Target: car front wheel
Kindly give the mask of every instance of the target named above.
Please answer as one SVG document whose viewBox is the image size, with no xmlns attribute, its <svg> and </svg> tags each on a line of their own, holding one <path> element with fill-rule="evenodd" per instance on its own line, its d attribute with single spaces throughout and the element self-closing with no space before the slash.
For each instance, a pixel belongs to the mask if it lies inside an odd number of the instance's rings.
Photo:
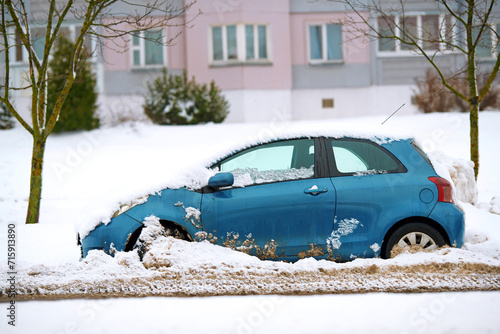
<svg viewBox="0 0 500 334">
<path fill-rule="evenodd" d="M 156 229 L 140 228 L 132 235 L 136 238 L 133 244 L 132 250 L 137 249 L 138 254 L 141 261 L 142 261 L 149 248 L 152 241 L 160 236 L 169 237 L 169 236 L 174 238 L 188 241 L 190 240 L 186 232 L 179 227 L 174 224 L 167 221 L 162 221 L 160 225 Z"/>
<path fill-rule="evenodd" d="M 386 259 L 393 257 L 398 254 L 403 250 L 409 247 L 418 250 L 434 250 L 445 245 L 445 241 L 443 237 L 435 228 L 423 223 L 409 223 L 397 229 L 389 238 L 382 257 Z"/>
</svg>

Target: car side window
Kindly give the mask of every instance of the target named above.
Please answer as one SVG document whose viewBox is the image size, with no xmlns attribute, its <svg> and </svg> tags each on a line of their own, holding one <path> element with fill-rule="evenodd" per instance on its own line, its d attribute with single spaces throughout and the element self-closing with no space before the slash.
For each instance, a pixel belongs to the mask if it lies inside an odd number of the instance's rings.
<svg viewBox="0 0 500 334">
<path fill-rule="evenodd" d="M 396 159 L 387 151 L 378 145 L 369 141 L 350 139 L 341 139 L 339 140 L 332 140 L 332 145 L 336 169 L 341 174 L 357 175 L 372 174 L 380 174 L 401 171 L 400 165 Z"/>
<path fill-rule="evenodd" d="M 234 186 L 241 186 L 282 181 L 310 178 L 314 177 L 314 139 L 299 139 L 297 140 L 291 140 L 281 141 L 264 144 L 241 151 L 227 158 L 220 163 L 220 171 L 227 172 L 232 172 L 235 178 Z"/>
</svg>

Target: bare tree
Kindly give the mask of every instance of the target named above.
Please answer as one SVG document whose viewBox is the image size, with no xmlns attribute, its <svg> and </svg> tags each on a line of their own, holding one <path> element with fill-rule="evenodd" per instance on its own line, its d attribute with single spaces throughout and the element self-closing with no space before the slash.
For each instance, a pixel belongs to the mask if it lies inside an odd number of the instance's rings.
<svg viewBox="0 0 500 334">
<path fill-rule="evenodd" d="M 343 3 L 352 14 L 347 16 L 346 24 L 352 25 L 360 35 L 379 41 L 379 49 L 385 50 L 397 47 L 401 50 L 413 52 L 424 57 L 435 71 L 445 87 L 459 98 L 468 104 L 470 113 L 470 156 L 475 165 L 474 169 L 477 180 L 479 168 L 479 143 L 478 116 L 479 106 L 494 82 L 500 66 L 500 58 L 498 54 L 499 32 L 496 27 L 499 22 L 499 10 L 497 1 L 489 0 L 446 0 L 424 1 L 394 0 L 329 0 L 336 2 Z M 447 54 L 463 54 L 461 67 L 449 73 L 440 61 Z M 456 78 L 461 76 L 467 78 L 469 89 L 465 91 L 459 89 Z M 487 78 L 483 87 L 480 91 L 477 84 L 481 68 L 487 72 Z M 420 22 L 424 19 L 410 14 L 414 12 L 422 12 L 423 8 L 433 14 L 426 17 L 430 22 Z M 481 59 L 477 56 L 482 52 L 490 52 L 488 63 L 481 64 Z"/>
<path fill-rule="evenodd" d="M 56 123 L 63 103 L 82 65 L 81 59 L 85 54 L 85 41 L 92 37 L 102 47 L 106 41 L 111 41 L 119 48 L 125 48 L 132 34 L 152 29 L 161 29 L 173 25 L 174 19 L 181 16 L 191 7 L 192 3 L 177 7 L 168 0 L 52 0 L 40 2 L 33 0 L 0 0 L 1 10 L 0 39 L 0 56 L 3 55 L 5 67 L 0 88 L 0 99 L 20 123 L 33 136 L 33 145 L 30 186 L 30 192 L 26 223 L 38 223 L 42 186 L 42 172 L 46 142 Z M 49 59 L 57 37 L 62 31 L 63 23 L 68 20 L 77 20 L 81 26 L 75 37 L 71 60 L 63 79 L 64 84 L 52 111 L 47 109 L 47 82 L 51 79 L 49 71 Z M 11 85 L 11 53 L 22 52 L 27 54 L 28 71 L 25 75 L 27 83 L 16 86 Z M 24 120 L 10 98 L 11 91 L 19 91 L 24 90 L 31 93 L 31 120 Z M 36 52 L 34 40 L 41 37 L 35 35 L 33 30 L 40 27 L 44 29 L 43 44 L 43 52 Z M 169 40 L 154 40 L 158 43 L 170 44 L 173 38 Z M 190 23 L 182 21 L 182 25 Z"/>
</svg>

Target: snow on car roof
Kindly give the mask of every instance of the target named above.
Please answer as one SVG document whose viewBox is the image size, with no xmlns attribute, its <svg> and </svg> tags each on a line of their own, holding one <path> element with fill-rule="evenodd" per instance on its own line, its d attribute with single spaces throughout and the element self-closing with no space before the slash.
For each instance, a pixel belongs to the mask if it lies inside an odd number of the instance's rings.
<svg viewBox="0 0 500 334">
<path fill-rule="evenodd" d="M 221 159 L 238 151 L 257 145 L 274 141 L 301 138 L 314 138 L 318 137 L 339 138 L 350 138 L 370 140 L 381 145 L 394 141 L 411 139 L 414 137 L 405 132 L 392 129 L 385 128 L 381 125 L 374 124 L 369 126 L 363 125 L 349 126 L 347 129 L 345 124 L 340 124 L 336 126 L 329 123 L 319 126 L 317 122 L 306 123 L 302 122 L 298 124 L 287 124 L 280 127 L 279 125 L 274 126 L 270 125 L 262 129 L 257 133 L 238 142 L 229 144 L 223 149 L 207 158 L 206 166 L 209 166 Z"/>
</svg>

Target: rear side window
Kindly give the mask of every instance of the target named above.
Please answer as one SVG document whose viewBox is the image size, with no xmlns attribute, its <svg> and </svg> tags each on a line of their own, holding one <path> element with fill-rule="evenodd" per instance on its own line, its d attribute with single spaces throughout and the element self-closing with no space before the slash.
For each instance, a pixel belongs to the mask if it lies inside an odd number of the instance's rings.
<svg viewBox="0 0 500 334">
<path fill-rule="evenodd" d="M 378 145 L 372 142 L 364 140 L 348 139 L 332 140 L 332 145 L 334 160 L 334 165 L 337 172 L 341 175 L 354 175 L 377 174 L 400 172 L 407 171 L 404 167 L 390 152 Z"/>
</svg>

